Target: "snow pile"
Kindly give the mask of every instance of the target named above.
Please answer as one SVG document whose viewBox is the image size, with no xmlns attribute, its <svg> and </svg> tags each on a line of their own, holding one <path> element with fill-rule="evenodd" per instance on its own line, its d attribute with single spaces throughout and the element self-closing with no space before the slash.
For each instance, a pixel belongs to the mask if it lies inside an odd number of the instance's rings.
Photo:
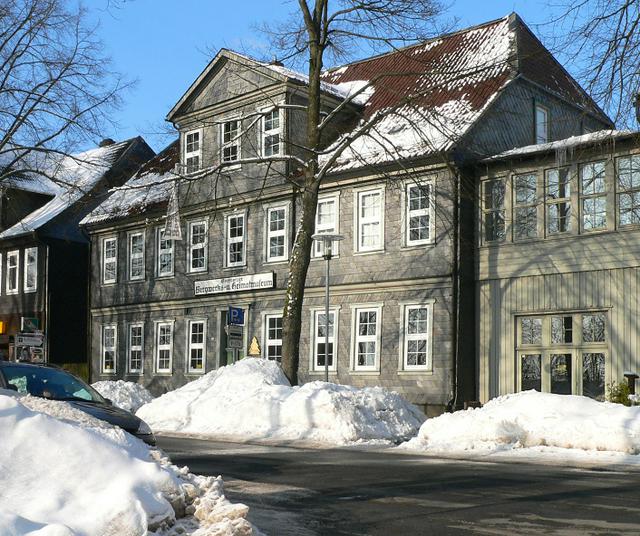
<svg viewBox="0 0 640 536">
<path fill-rule="evenodd" d="M 225 500 L 221 479 L 191 475 L 186 468 L 176 468 L 157 450 L 152 450 L 143 443 L 120 429 L 95 419 L 63 402 L 50 401 L 0 390 L 0 525 L 0 534 L 9 536 L 30 534 L 64 536 L 145 535 L 172 536 L 180 534 L 246 536 L 253 534 L 253 528 L 245 518 L 248 509 L 243 505 L 234 505 Z"/>
<path fill-rule="evenodd" d="M 535 447 L 556 447 L 564 449 L 581 449 L 585 451 L 609 451 L 634 455 L 640 453 L 640 407 L 627 407 L 617 404 L 596 401 L 587 397 L 528 391 L 494 398 L 481 408 L 465 410 L 427 420 L 422 426 L 417 437 L 401 446 L 405 448 L 452 454 L 464 454 L 474 451 L 488 453 Z"/>
<path fill-rule="evenodd" d="M 132 382 L 121 380 L 115 381 L 100 381 L 92 384 L 92 387 L 98 391 L 102 396 L 111 400 L 115 406 L 135 413 L 140 407 L 152 401 L 155 398 L 142 385 Z"/>
<path fill-rule="evenodd" d="M 370 441 L 396 441 L 414 436 L 424 419 L 423 413 L 396 393 L 380 388 L 358 388 L 316 381 L 299 387 L 291 387 L 278 364 L 259 358 L 247 358 L 229 366 L 223 367 L 160 397 L 140 409 L 137 414 L 157 432 L 173 432 L 220 436 L 242 436 L 246 438 L 301 439 L 339 444 Z"/>
</svg>

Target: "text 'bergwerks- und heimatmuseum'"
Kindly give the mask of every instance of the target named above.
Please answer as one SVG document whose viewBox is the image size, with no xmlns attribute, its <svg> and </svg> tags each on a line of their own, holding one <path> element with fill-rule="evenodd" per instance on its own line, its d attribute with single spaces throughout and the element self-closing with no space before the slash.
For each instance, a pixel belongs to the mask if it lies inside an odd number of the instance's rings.
<svg viewBox="0 0 640 536">
<path fill-rule="evenodd" d="M 634 133 L 613 130 L 613 124 L 515 14 L 489 23 L 327 71 L 323 76 L 322 109 L 328 115 L 346 101 L 335 115 L 335 137 L 347 135 L 376 113 L 384 117 L 372 132 L 355 140 L 336 162 L 320 189 L 315 232 L 343 234 L 331 263 L 331 294 L 328 320 L 324 308 L 325 277 L 320 245 L 314 250 L 306 285 L 300 353 L 300 381 L 323 379 L 326 359 L 331 381 L 359 386 L 378 385 L 397 391 L 431 412 L 524 389 L 603 396 L 606 383 L 622 379 L 623 371 L 639 369 L 636 286 L 640 283 L 640 158 Z M 191 381 L 248 353 L 279 361 L 282 350 L 282 313 L 289 260 L 302 205 L 295 178 L 306 132 L 307 78 L 276 63 L 262 62 L 222 49 L 167 115 L 180 137 L 152 159 L 81 221 L 90 238 L 89 283 L 89 350 L 92 381 L 119 378 L 141 382 L 157 394 Z M 239 356 L 232 351 L 227 330 L 229 305 L 245 310 Z"/>
</svg>

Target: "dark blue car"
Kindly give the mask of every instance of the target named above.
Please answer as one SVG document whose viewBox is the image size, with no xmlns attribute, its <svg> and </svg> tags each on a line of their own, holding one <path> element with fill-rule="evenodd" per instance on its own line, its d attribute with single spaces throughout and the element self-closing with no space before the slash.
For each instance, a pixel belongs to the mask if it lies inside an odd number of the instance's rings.
<svg viewBox="0 0 640 536">
<path fill-rule="evenodd" d="M 74 407 L 92 416 L 121 428 L 142 440 L 149 445 L 155 446 L 155 438 L 150 428 L 145 422 L 126 410 L 113 406 L 110 400 L 103 397 L 93 388 L 80 379 L 66 371 L 52 365 L 36 364 L 5 361 L 0 360 L 0 388 L 13 390 L 18 392 L 48 399 L 68 402 Z"/>
</svg>

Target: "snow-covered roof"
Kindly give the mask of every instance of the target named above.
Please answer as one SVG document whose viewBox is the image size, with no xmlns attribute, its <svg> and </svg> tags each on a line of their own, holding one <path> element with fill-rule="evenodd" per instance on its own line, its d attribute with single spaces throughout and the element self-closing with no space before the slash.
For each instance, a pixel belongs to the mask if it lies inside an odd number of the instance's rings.
<svg viewBox="0 0 640 536">
<path fill-rule="evenodd" d="M 550 151 L 555 151 L 574 148 L 582 145 L 599 144 L 607 143 L 624 138 L 636 136 L 640 136 L 640 132 L 627 130 L 602 130 L 591 133 L 566 138 L 547 143 L 539 144 L 534 144 L 515 148 L 487 158 L 482 161 L 489 162 L 527 156 Z"/>
<path fill-rule="evenodd" d="M 55 178 L 55 181 L 43 175 L 37 176 L 32 174 L 27 178 L 12 182 L 17 187 L 36 192 L 34 185 L 40 185 L 43 189 L 38 193 L 48 193 L 54 197 L 38 209 L 30 213 L 16 224 L 0 233 L 0 240 L 23 235 L 35 231 L 50 221 L 91 191 L 129 145 L 131 140 L 126 141 L 72 155 L 48 156 L 51 160 L 47 167 L 47 175 Z"/>
<path fill-rule="evenodd" d="M 399 159 L 412 158 L 450 150 L 459 142 L 496 98 L 502 89 L 517 77 L 523 77 L 589 110 L 606 122 L 610 122 L 592 100 L 533 35 L 520 18 L 513 14 L 503 18 L 426 42 L 327 71 L 323 76 L 324 81 L 337 86 L 347 83 L 368 84 L 372 90 L 364 102 L 364 116 L 360 127 L 377 114 L 382 118 L 369 133 L 354 140 L 332 168 L 335 172 Z M 544 73 L 537 67 L 543 63 Z"/>
<path fill-rule="evenodd" d="M 170 179 L 174 176 L 172 172 L 180 157 L 179 140 L 175 140 L 155 157 L 143 165 L 134 176 L 121 187 L 113 192 L 106 200 L 84 218 L 80 224 L 92 224 L 126 217 L 145 210 L 151 206 L 163 203 L 168 200 L 172 184 Z"/>
</svg>

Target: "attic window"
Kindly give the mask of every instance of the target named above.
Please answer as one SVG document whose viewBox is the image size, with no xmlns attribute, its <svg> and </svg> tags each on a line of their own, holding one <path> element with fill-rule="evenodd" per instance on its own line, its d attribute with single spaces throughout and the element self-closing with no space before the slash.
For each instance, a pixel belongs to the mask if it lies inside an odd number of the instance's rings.
<svg viewBox="0 0 640 536">
<path fill-rule="evenodd" d="M 184 139 L 184 163 L 186 167 L 186 173 L 193 173 L 201 168 L 201 140 L 202 134 L 201 130 L 195 130 L 186 133 Z"/>
<path fill-rule="evenodd" d="M 264 115 L 263 122 L 263 156 L 267 157 L 280 154 L 281 136 L 281 125 L 282 123 L 279 109 L 274 109 Z"/>
<path fill-rule="evenodd" d="M 549 113 L 548 109 L 540 105 L 536 105 L 535 110 L 535 130 L 536 144 L 548 143 L 549 139 Z"/>
<path fill-rule="evenodd" d="M 240 129 L 240 120 L 231 120 L 223 123 L 222 126 L 222 163 L 236 162 L 240 156 L 240 141 L 239 137 Z"/>
</svg>

